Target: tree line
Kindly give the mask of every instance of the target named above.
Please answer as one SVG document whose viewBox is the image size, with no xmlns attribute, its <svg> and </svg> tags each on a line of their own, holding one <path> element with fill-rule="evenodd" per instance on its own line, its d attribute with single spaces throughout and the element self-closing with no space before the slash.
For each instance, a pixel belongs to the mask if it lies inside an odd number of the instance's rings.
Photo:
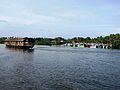
<svg viewBox="0 0 120 90">
<path fill-rule="evenodd" d="M 35 44 L 38 45 L 61 45 L 67 43 L 92 43 L 103 44 L 107 44 L 112 45 L 112 48 L 115 49 L 120 49 L 120 34 L 118 33 L 116 34 L 111 34 L 107 36 L 104 37 L 102 36 L 94 38 L 88 37 L 85 38 L 81 37 L 75 37 L 66 39 L 61 37 L 51 38 L 46 38 L 40 37 L 34 38 L 35 40 Z M 1 37 L 0 39 L 0 43 L 3 44 L 6 38 L 7 37 Z"/>
<path fill-rule="evenodd" d="M 51 38 L 35 38 L 35 44 L 42 45 L 60 45 L 66 43 L 92 43 L 103 44 L 107 44 L 112 46 L 112 48 L 116 49 L 120 49 L 120 34 L 119 33 L 117 34 L 111 34 L 107 36 L 104 37 L 102 36 L 95 38 L 85 37 L 87 38 L 79 37 L 75 37 L 70 39 L 66 39 L 61 37 L 57 37 L 53 39 Z"/>
</svg>

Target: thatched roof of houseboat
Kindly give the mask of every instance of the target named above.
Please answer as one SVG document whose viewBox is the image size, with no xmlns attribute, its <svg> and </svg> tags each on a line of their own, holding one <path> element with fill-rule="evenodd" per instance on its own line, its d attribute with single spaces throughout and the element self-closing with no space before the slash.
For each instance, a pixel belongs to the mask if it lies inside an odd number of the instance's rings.
<svg viewBox="0 0 120 90">
<path fill-rule="evenodd" d="M 14 38 L 12 37 L 5 40 L 7 42 L 12 41 L 16 42 L 17 41 L 24 41 L 26 39 L 24 38 Z"/>
</svg>

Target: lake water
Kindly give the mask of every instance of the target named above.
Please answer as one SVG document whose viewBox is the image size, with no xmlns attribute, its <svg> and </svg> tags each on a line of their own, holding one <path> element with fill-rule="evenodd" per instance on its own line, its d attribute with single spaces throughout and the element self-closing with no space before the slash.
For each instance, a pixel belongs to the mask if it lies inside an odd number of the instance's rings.
<svg viewBox="0 0 120 90">
<path fill-rule="evenodd" d="M 120 90 L 120 50 L 101 49 L 97 49 L 77 48 L 57 47 L 39 46 L 35 46 L 33 50 L 29 50 L 13 49 L 5 48 L 5 45 L 0 45 L 0 90 Z"/>
</svg>

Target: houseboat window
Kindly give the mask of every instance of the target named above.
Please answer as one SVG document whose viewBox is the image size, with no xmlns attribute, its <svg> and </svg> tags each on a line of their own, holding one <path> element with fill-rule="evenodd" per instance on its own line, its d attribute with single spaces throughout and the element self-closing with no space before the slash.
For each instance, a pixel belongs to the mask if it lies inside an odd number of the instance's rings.
<svg viewBox="0 0 120 90">
<path fill-rule="evenodd" d="M 25 43 L 28 44 L 28 39 L 26 39 Z"/>
<path fill-rule="evenodd" d="M 24 42 L 27 44 L 28 44 L 28 42 Z"/>
</svg>

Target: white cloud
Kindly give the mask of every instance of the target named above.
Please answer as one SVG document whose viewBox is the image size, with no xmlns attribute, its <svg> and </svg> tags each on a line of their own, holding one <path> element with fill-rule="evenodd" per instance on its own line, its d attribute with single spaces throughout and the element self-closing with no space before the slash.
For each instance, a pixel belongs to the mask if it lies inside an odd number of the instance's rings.
<svg viewBox="0 0 120 90">
<path fill-rule="evenodd" d="M 57 24 L 67 23 L 70 22 L 71 19 L 76 20 L 81 19 L 79 20 L 83 20 L 94 19 L 96 17 L 93 13 L 85 11 L 84 12 L 80 11 L 82 12 L 78 11 L 71 11 L 73 10 L 69 11 L 64 11 L 64 10 L 60 12 L 56 12 L 52 14 L 48 15 L 44 15 L 42 12 L 42 14 L 38 14 L 31 12 L 27 10 L 21 10 L 23 11 L 19 12 L 19 14 L 15 16 L 0 16 L 0 20 L 5 21 L 11 24 L 18 24 L 33 25 L 37 24 L 40 25 L 38 24 L 45 26 L 50 26 L 54 25 L 53 26 Z"/>
<path fill-rule="evenodd" d="M 98 24 L 94 26 L 103 27 L 114 27 L 114 25 L 110 24 Z"/>
<path fill-rule="evenodd" d="M 59 22 L 63 20 L 62 19 L 57 17 L 54 15 L 48 15 L 40 14 L 36 14 L 32 12 L 32 13 L 27 10 L 24 10 L 22 13 L 23 16 L 25 16 L 30 19 L 36 22 L 36 23 L 45 24 L 54 24 Z"/>
<path fill-rule="evenodd" d="M 18 16 L 0 16 L 0 21 L 5 21 L 9 23 L 16 24 L 22 24 L 29 25 L 36 24 L 40 24 L 49 25 L 50 24 L 51 25 L 56 23 L 57 22 L 62 21 L 60 19 L 53 16 L 40 15 L 40 14 L 29 13 L 25 11 L 23 11 L 23 13 Z"/>
<path fill-rule="evenodd" d="M 0 20 L 7 21 L 5 22 L 16 24 L 24 24 L 28 25 L 34 23 L 34 21 L 33 20 L 29 20 L 18 17 L 20 18 L 17 17 L 9 16 L 0 16 Z"/>
<path fill-rule="evenodd" d="M 116 28 L 112 30 L 118 33 L 120 33 L 120 27 Z"/>
<path fill-rule="evenodd" d="M 8 22 L 4 20 L 0 20 L 0 23 L 6 23 Z"/>
<path fill-rule="evenodd" d="M 56 13 L 57 16 L 65 18 L 75 18 L 83 20 L 92 19 L 96 18 L 96 16 L 93 12 L 85 11 L 64 11 Z"/>
<path fill-rule="evenodd" d="M 111 13 L 109 14 L 116 15 L 120 15 L 120 6 L 107 6 L 100 8 L 104 11 L 103 12 Z"/>
</svg>

